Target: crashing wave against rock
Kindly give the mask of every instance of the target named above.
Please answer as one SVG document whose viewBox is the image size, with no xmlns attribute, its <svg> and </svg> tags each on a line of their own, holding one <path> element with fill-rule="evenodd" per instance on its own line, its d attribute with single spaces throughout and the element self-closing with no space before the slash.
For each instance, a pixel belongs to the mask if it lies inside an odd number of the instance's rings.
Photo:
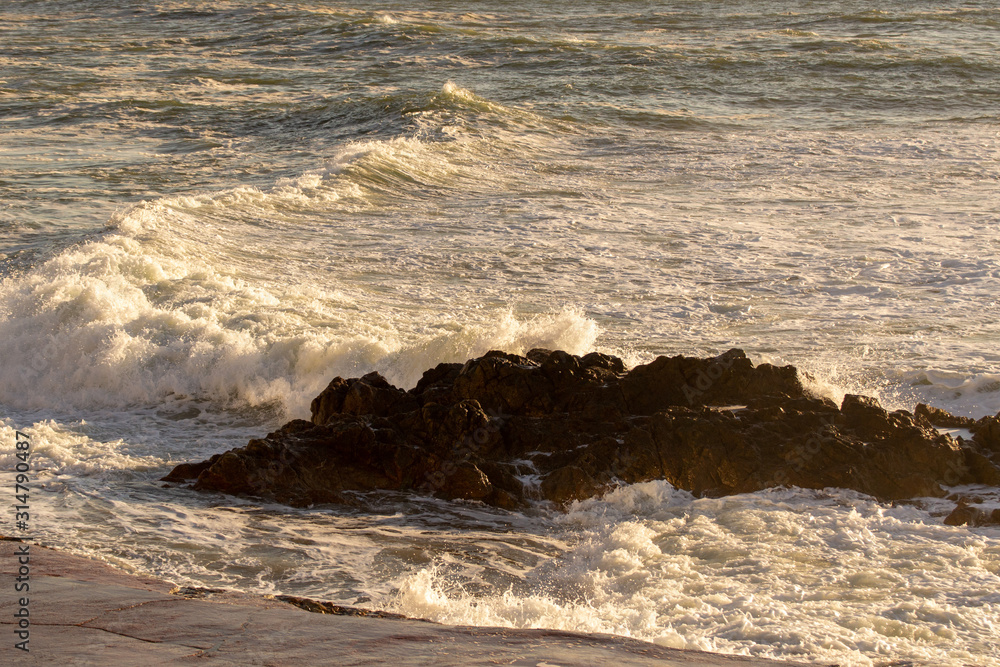
<svg viewBox="0 0 1000 667">
<path fill-rule="evenodd" d="M 580 357 L 559 351 L 535 350 L 523 356 L 494 351 L 462 364 L 442 364 L 425 372 L 417 386 L 407 392 L 390 385 L 378 372 L 351 379 L 336 378 L 312 403 L 312 421 L 295 420 L 263 438 L 196 464 L 180 464 L 163 480 L 173 482 L 195 479 L 193 489 L 265 498 L 296 506 L 357 502 L 356 493 L 377 490 L 412 491 L 449 499 L 475 500 L 512 509 L 539 499 L 560 504 L 589 497 L 618 485 L 661 479 L 698 495 L 720 496 L 785 485 L 812 488 L 840 487 L 857 490 L 885 501 L 945 495 L 944 485 L 977 484 L 1000 486 L 1000 415 L 963 423 L 974 435 L 972 441 L 939 433 L 935 428 L 961 419 L 934 408 L 887 412 L 872 398 L 848 394 L 841 405 L 806 392 L 794 366 L 753 365 L 740 349 L 712 358 L 662 357 L 626 372 L 622 360 L 596 352 Z"/>
</svg>

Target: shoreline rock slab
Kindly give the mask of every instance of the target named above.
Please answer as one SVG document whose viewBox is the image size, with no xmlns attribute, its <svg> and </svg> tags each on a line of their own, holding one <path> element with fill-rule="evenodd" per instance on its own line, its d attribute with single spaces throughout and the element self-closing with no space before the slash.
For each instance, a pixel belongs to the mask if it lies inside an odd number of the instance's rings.
<svg viewBox="0 0 1000 667">
<path fill-rule="evenodd" d="M 120 572 L 103 563 L 30 544 L 31 572 L 29 653 L 14 649 L 12 640 L 0 650 L 5 665 L 120 665 L 141 664 L 172 665 L 363 665 L 386 664 L 442 666 L 529 665 L 549 664 L 562 666 L 608 664 L 630 667 L 766 667 L 801 664 L 673 649 L 616 636 L 558 631 L 448 626 L 413 619 L 310 612 L 282 601 L 258 596 L 200 589 L 175 589 L 170 583 Z M 11 582 L 16 575 L 18 542 L 0 541 L 0 576 Z M 0 633 L 14 637 L 14 592 L 0 595 Z"/>
<path fill-rule="evenodd" d="M 312 403 L 312 420 L 293 420 L 272 434 L 201 462 L 178 465 L 164 481 L 193 481 L 193 489 L 268 499 L 299 507 L 323 503 L 359 503 L 358 494 L 371 491 L 408 491 L 514 509 L 539 500 L 563 504 L 593 496 L 618 485 L 660 479 L 701 496 L 722 496 L 780 486 L 851 488 L 886 502 L 947 494 L 943 487 L 965 484 L 1000 486 L 1000 418 L 962 419 L 935 408 L 888 412 L 873 398 L 848 394 L 840 405 L 807 391 L 795 367 L 755 366 L 740 349 L 711 358 L 663 357 L 627 371 L 620 359 L 596 352 L 580 357 L 559 351 L 533 350 L 524 356 L 495 351 L 462 364 L 441 364 L 427 371 L 409 392 L 395 387 L 377 373 L 349 379 L 336 377 Z M 938 425 L 959 425 L 975 435 L 971 440 L 940 433 Z"/>
</svg>

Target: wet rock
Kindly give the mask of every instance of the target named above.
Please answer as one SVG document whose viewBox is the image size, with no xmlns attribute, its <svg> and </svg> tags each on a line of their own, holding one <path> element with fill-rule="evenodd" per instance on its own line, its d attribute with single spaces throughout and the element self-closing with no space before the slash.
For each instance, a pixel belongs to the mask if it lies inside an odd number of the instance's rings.
<svg viewBox="0 0 1000 667">
<path fill-rule="evenodd" d="M 744 403 L 753 398 L 762 396 L 789 398 L 804 397 L 804 391 L 796 369 L 790 366 L 780 368 L 765 364 L 755 368 L 742 351 L 735 349 L 713 358 L 703 359 L 680 356 L 658 358 L 648 365 L 638 366 L 621 379 L 620 386 L 630 412 L 634 414 L 652 414 L 668 406 L 724 405 L 736 403 Z"/>
<path fill-rule="evenodd" d="M 166 481 L 194 480 L 193 489 L 266 498 L 294 505 L 357 502 L 359 491 L 407 491 L 514 508 L 539 499 L 561 504 L 595 495 L 618 484 L 661 479 L 700 495 L 725 495 L 784 485 L 812 488 L 838 487 L 854 489 L 884 500 L 944 495 L 943 485 L 974 484 L 1000 485 L 1000 470 L 991 455 L 1000 448 L 1000 421 L 991 417 L 968 427 L 977 435 L 972 443 L 939 434 L 933 426 L 960 419 L 923 405 L 914 412 L 885 410 L 875 399 L 848 394 L 841 405 L 807 393 L 795 368 L 753 364 L 739 349 L 712 358 L 662 357 L 627 372 L 620 359 L 596 352 L 580 357 L 560 351 L 533 350 L 524 356 L 495 351 L 461 364 L 441 364 L 425 372 L 418 385 L 408 392 L 393 386 L 377 373 L 351 379 L 336 378 L 312 403 L 312 421 L 295 420 L 271 434 L 197 464 L 181 464 L 166 477 Z"/>
<path fill-rule="evenodd" d="M 160 479 L 161 481 L 174 482 L 182 482 L 186 480 L 195 479 L 204 471 L 216 462 L 222 455 L 215 455 L 208 460 L 196 463 L 183 463 L 177 466 L 166 476 Z"/>
<path fill-rule="evenodd" d="M 965 525 L 976 526 L 1000 525 L 1000 509 L 986 510 L 973 505 L 965 498 L 960 499 L 956 507 L 944 520 L 944 524 L 955 526 Z"/>
<path fill-rule="evenodd" d="M 914 412 L 917 417 L 925 419 L 932 425 L 936 427 L 949 428 L 970 428 L 976 424 L 976 420 L 970 418 L 953 415 L 942 409 L 920 403 L 915 408 Z"/>
<path fill-rule="evenodd" d="M 414 409 L 419 405 L 411 396 L 393 386 L 376 371 L 362 377 L 345 380 L 339 377 L 335 378 L 322 393 L 313 400 L 311 405 L 312 423 L 323 426 L 331 417 L 342 414 L 363 415 L 368 414 L 382 416 L 389 415 Z"/>
<path fill-rule="evenodd" d="M 973 424 L 970 428 L 974 434 L 973 437 L 974 442 L 987 451 L 994 454 L 1000 454 L 1000 412 L 997 416 L 984 417 Z"/>
<path fill-rule="evenodd" d="M 569 465 L 554 470 L 546 475 L 540 486 L 541 496 L 556 503 L 564 503 L 577 499 L 586 498 L 597 494 L 603 487 L 595 480 L 581 467 Z"/>
</svg>

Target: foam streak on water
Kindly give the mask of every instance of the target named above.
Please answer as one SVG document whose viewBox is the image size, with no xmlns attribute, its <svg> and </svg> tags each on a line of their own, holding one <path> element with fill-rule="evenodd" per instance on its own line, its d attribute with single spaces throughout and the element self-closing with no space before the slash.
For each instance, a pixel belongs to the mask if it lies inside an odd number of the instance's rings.
<svg viewBox="0 0 1000 667">
<path fill-rule="evenodd" d="M 531 10 L 502 3 L 380 3 L 366 8 L 331 0 L 274 4 L 172 0 L 129 9 L 103 0 L 9 1 L 0 12 L 0 464 L 11 471 L 15 429 L 32 434 L 39 487 L 31 500 L 43 542 L 184 583 L 296 594 L 382 607 L 444 621 L 614 632 L 673 646 L 861 665 L 904 659 L 947 665 L 986 664 L 996 655 L 998 536 L 994 528 L 945 528 L 940 504 L 886 507 L 848 493 L 783 490 L 719 500 L 695 499 L 658 482 L 624 488 L 560 514 L 539 509 L 521 515 L 416 497 L 372 497 L 365 511 L 323 507 L 300 510 L 158 486 L 170 466 L 225 451 L 299 416 L 331 378 L 380 371 L 397 386 L 412 387 L 426 368 L 499 348 L 518 353 L 537 347 L 615 353 L 632 366 L 660 354 L 714 354 L 740 346 L 757 362 L 792 363 L 812 374 L 812 386 L 836 398 L 853 391 L 876 395 L 891 409 L 924 401 L 973 418 L 1000 411 L 1000 262 L 998 9 L 986 3 L 890 2 L 873 7 L 849 0 L 810 6 L 787 2 L 536 3 Z"/>
</svg>

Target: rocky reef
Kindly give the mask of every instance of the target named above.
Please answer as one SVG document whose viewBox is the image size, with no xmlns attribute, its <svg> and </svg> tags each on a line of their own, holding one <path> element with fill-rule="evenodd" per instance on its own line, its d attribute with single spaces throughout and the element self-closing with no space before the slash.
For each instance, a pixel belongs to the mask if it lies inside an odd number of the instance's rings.
<svg viewBox="0 0 1000 667">
<path fill-rule="evenodd" d="M 597 353 L 579 356 L 536 348 L 524 356 L 494 351 L 465 363 L 441 364 L 427 372 L 409 392 L 395 387 L 376 372 L 353 379 L 335 378 L 312 403 L 312 421 L 294 420 L 273 433 L 199 463 L 178 465 L 164 481 L 193 482 L 193 489 L 264 498 L 296 506 L 324 503 L 357 503 L 358 493 L 379 490 L 418 492 L 444 498 L 474 500 L 511 509 L 539 500 L 562 504 L 597 494 L 619 484 L 662 479 L 697 495 L 720 496 L 785 485 L 808 488 L 847 487 L 885 501 L 947 495 L 944 487 L 966 484 L 1000 485 L 1000 415 L 971 421 L 921 404 L 913 411 L 886 412 L 874 398 L 848 394 L 841 405 L 808 392 L 794 366 L 753 365 L 740 349 L 713 358 L 663 357 L 627 371 L 619 358 Z M 992 517 L 966 507 L 965 514 L 949 517 L 951 524 L 989 521 Z M 935 426 L 967 429 L 972 439 L 941 434 Z"/>
</svg>

